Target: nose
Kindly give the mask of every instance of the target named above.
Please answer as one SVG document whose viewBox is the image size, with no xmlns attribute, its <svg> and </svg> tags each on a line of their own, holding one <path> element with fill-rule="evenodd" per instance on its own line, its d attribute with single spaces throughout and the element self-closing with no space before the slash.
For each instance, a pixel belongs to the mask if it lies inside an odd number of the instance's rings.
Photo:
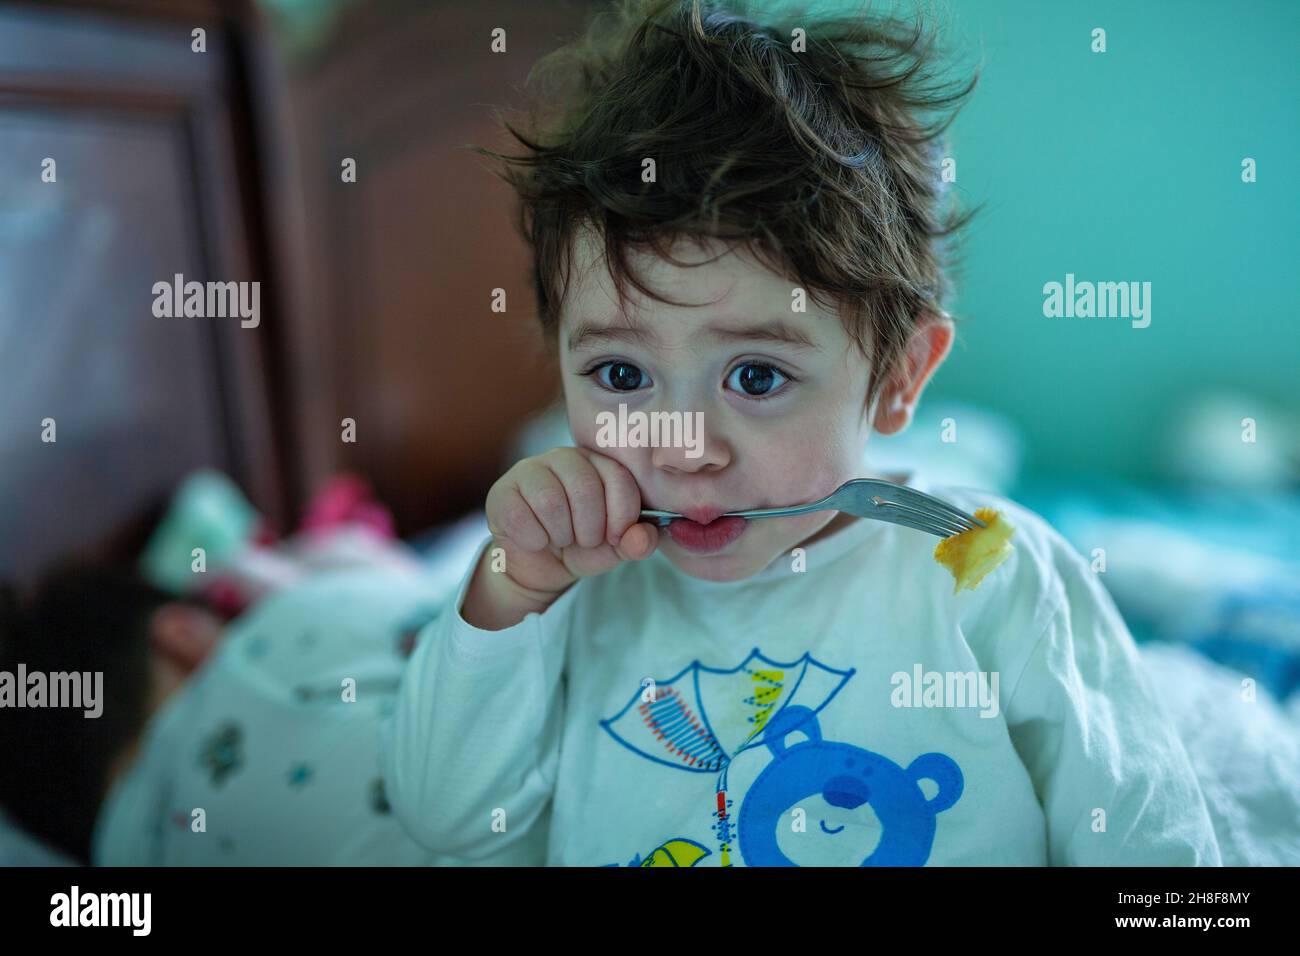
<svg viewBox="0 0 1300 956">
<path fill-rule="evenodd" d="M 665 443 L 652 448 L 651 462 L 654 467 L 665 471 L 686 474 L 723 469 L 731 462 L 730 448 L 720 435 L 709 433 L 703 413 L 687 413 L 682 416 L 683 426 L 680 433 L 681 442 Z"/>
<path fill-rule="evenodd" d="M 840 776 L 831 779 L 823 789 L 824 799 L 833 806 L 848 809 L 855 809 L 870 799 L 870 792 L 865 782 L 859 778 L 847 776 Z"/>
</svg>

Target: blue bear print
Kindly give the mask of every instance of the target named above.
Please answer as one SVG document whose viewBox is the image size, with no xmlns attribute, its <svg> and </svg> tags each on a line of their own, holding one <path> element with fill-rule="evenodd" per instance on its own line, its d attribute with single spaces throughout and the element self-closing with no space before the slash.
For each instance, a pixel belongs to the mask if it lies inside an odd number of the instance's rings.
<svg viewBox="0 0 1300 956">
<path fill-rule="evenodd" d="M 799 858 L 815 865 L 922 866 L 928 861 L 934 840 L 937 814 L 953 806 L 963 793 L 963 776 L 956 762 L 942 753 L 924 753 L 904 769 L 883 756 L 847 743 L 823 741 L 816 713 L 804 706 L 789 706 L 775 716 L 764 732 L 764 743 L 774 756 L 745 794 L 738 818 L 739 849 L 747 866 L 797 866 Z M 790 811 L 797 807 L 806 811 L 806 829 L 797 832 L 791 825 Z M 934 796 L 927 799 L 918 782 L 927 778 L 939 787 Z M 784 738 L 798 731 L 809 738 L 787 748 Z"/>
</svg>

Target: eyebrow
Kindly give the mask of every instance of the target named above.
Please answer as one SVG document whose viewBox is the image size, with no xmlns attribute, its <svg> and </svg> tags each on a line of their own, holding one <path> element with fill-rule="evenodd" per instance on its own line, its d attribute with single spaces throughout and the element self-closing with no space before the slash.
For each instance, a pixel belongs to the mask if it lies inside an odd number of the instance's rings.
<svg viewBox="0 0 1300 956">
<path fill-rule="evenodd" d="M 703 330 L 712 340 L 720 342 L 769 342 L 788 345 L 798 348 L 820 351 L 821 347 L 802 331 L 780 320 L 757 326 L 734 327 L 722 325 L 710 325 Z M 654 345 L 658 340 L 651 330 L 631 325 L 613 325 L 605 326 L 584 322 L 577 325 L 569 336 L 568 346 L 571 351 L 609 341 L 633 341 L 645 345 Z"/>
</svg>

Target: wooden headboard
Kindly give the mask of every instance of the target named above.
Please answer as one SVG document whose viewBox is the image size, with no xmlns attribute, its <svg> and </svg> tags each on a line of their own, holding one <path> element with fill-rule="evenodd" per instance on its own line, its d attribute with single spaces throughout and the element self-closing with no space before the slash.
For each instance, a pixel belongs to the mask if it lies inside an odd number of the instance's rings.
<svg viewBox="0 0 1300 956">
<path fill-rule="evenodd" d="M 250 145 L 246 90 L 238 76 L 236 6 L 183 2 L 167 6 L 119 4 L 112 15 L 91 4 L 14 4 L 0 7 L 0 176 L 5 194 L 0 209 L 0 579 L 24 580 L 67 553 L 128 548 L 187 471 L 213 466 L 232 475 L 271 518 L 280 518 L 288 504 L 283 456 L 284 438 L 270 410 L 275 322 L 246 330 L 238 321 L 155 317 L 153 285 L 179 274 L 198 281 L 271 279 L 255 191 L 246 190 Z M 206 29 L 206 54 L 191 51 L 191 30 Z"/>
<path fill-rule="evenodd" d="M 270 521 L 286 529 L 322 478 L 344 469 L 368 478 L 408 534 L 479 506 L 518 425 L 557 394 L 555 374 L 539 352 L 527 249 L 515 230 L 512 196 L 464 143 L 501 146 L 491 107 L 511 104 L 533 61 L 583 20 L 582 0 L 541 4 L 527 0 L 355 2 L 346 6 L 329 36 L 308 53 L 285 53 L 251 3 L 214 0 L 46 0 L 0 6 L 0 302 L 0 580 L 25 580 L 68 553 L 132 554 L 182 476 L 205 465 L 229 474 Z M 237 318 L 157 317 L 152 288 L 178 274 L 188 280 L 261 282 L 260 324 L 246 329 Z M 509 24 L 511 56 L 495 58 L 488 47 L 492 29 Z M 359 163 L 356 183 L 343 183 L 339 164 L 349 156 Z M 507 291 L 509 314 L 490 311 L 494 288 Z M 356 420 L 356 442 L 342 442 L 342 419 Z M 205 51 L 192 49 L 194 29 L 205 30 Z"/>
</svg>

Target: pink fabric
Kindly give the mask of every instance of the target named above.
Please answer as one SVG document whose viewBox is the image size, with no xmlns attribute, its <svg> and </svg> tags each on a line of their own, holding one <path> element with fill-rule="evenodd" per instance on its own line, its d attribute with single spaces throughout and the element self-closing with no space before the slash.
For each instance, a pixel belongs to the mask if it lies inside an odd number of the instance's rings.
<svg viewBox="0 0 1300 956">
<path fill-rule="evenodd" d="M 309 503 L 299 529 L 310 532 L 321 531 L 348 524 L 365 526 L 385 539 L 396 538 L 391 512 L 375 499 L 367 481 L 355 475 L 343 474 L 330 479 L 313 497 Z"/>
</svg>

